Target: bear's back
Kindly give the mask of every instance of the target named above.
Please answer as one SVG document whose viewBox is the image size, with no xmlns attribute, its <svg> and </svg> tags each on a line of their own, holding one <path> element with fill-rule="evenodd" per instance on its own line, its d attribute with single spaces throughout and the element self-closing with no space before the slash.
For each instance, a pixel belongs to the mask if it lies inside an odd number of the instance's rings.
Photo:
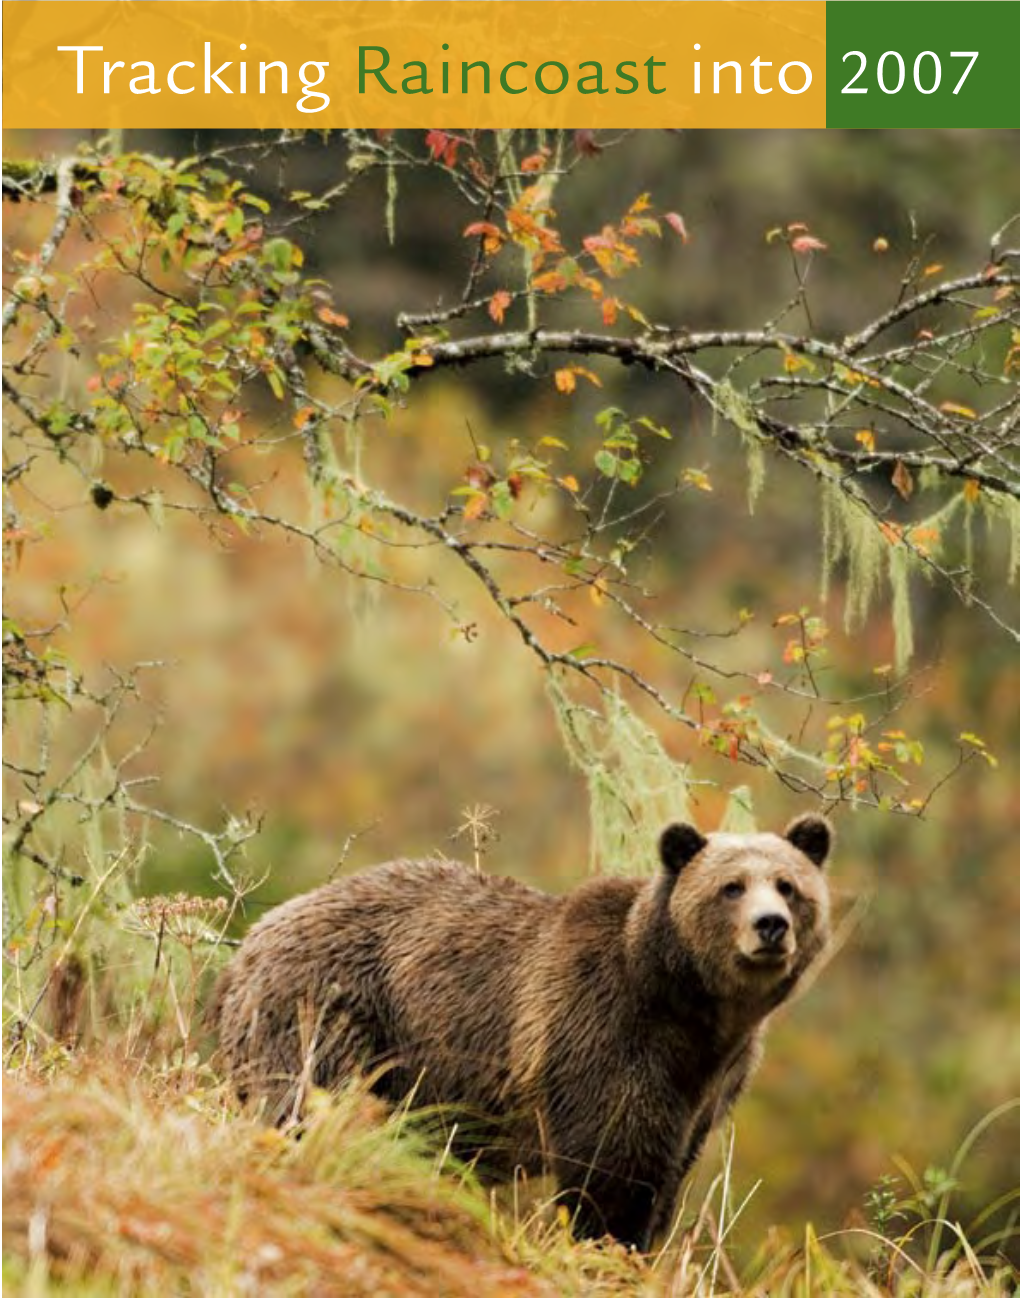
<svg viewBox="0 0 1020 1298">
<path fill-rule="evenodd" d="M 378 1089 L 395 1097 L 417 1087 L 420 1102 L 439 1102 L 455 1093 L 481 1110 L 497 1108 L 506 1088 L 511 1008 L 518 978 L 560 901 L 512 879 L 481 874 L 453 862 L 399 860 L 334 882 L 282 904 L 253 926 L 218 987 L 216 1013 L 220 1042 L 232 1072 L 254 1079 L 247 1091 L 258 1094 L 269 1076 L 298 1076 L 310 1044 L 316 1046 L 316 1083 L 331 1086 L 358 1067 L 388 1066 Z"/>
</svg>

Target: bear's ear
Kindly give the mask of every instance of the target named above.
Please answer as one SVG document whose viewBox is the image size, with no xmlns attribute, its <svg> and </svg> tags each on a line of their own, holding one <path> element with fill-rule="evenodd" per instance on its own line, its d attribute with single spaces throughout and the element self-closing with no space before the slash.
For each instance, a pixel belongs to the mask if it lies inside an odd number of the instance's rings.
<svg viewBox="0 0 1020 1298">
<path fill-rule="evenodd" d="M 785 829 L 785 838 L 819 868 L 823 866 L 830 852 L 834 838 L 834 832 L 828 820 L 818 815 L 806 814 L 793 820 Z"/>
<path fill-rule="evenodd" d="M 707 840 L 694 826 L 684 823 L 674 823 L 666 828 L 660 837 L 659 846 L 660 859 L 666 870 L 675 875 L 707 845 Z"/>
</svg>

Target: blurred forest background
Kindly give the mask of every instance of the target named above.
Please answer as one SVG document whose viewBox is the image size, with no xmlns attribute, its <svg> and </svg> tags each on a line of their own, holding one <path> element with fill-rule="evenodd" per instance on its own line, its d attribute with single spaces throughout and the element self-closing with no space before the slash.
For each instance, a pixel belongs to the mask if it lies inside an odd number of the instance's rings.
<svg viewBox="0 0 1020 1298">
<path fill-rule="evenodd" d="M 75 607 L 54 643 L 87 675 L 152 660 L 114 742 L 124 751 L 148 736 L 131 774 L 158 777 L 145 800 L 197 826 L 254 813 L 263 829 L 244 846 L 243 871 L 264 881 L 246 899 L 238 930 L 288 895 L 391 856 L 441 852 L 471 860 L 479 835 L 463 825 L 485 807 L 484 867 L 559 892 L 589 872 L 589 793 L 565 750 L 542 670 L 468 573 L 451 565 L 440 576 L 469 633 L 456 633 L 435 602 L 317 564 L 300 542 L 277 531 L 246 535 L 200 518 L 95 501 L 77 474 L 55 460 L 33 470 L 29 493 L 47 522 L 8 558 L 5 611 L 22 626 L 50 626 Z M 764 1066 L 736 1115 L 736 1197 L 760 1183 L 739 1225 L 747 1248 L 774 1222 L 834 1228 L 861 1217 L 869 1190 L 890 1175 L 905 1198 L 927 1169 L 930 1191 L 973 1126 L 1020 1088 L 1020 981 L 1018 977 L 1020 674 L 1015 641 L 936 583 L 914 584 L 913 693 L 895 722 L 925 746 L 927 788 L 956 766 L 960 731 L 976 733 L 999 762 L 971 761 L 936 793 L 922 818 L 840 806 L 832 879 L 842 922 L 837 952 L 815 986 L 774 1023 Z M 596 230 L 645 190 L 658 209 L 681 213 L 689 239 L 650 240 L 627 288 L 646 316 L 703 329 L 756 327 L 781 310 L 791 291 L 790 258 L 764 235 L 799 221 L 828 246 L 811 271 L 815 331 L 837 338 L 891 305 L 915 230 L 928 260 L 960 274 L 985 263 L 990 236 L 1019 206 L 1015 132 L 749 132 L 632 134 L 575 158 L 560 228 L 577 236 Z M 896 652 L 887 596 L 858 631 L 844 633 L 841 574 L 820 604 L 821 508 L 803 471 L 770 457 L 762 495 L 749 511 L 747 454 L 672 384 L 639 368 L 591 362 L 603 385 L 559 391 L 542 359 L 535 379 L 497 362 L 431 374 L 350 452 L 350 466 L 418 509 L 438 510 L 482 445 L 559 438 L 589 465 L 600 441 L 592 417 L 613 404 L 672 430 L 648 464 L 648 483 L 669 486 L 684 464 L 706 474 L 713 491 L 689 490 L 672 503 L 655 539 L 654 576 L 680 623 L 722 632 L 755 615 L 738 638 L 711 643 L 717 662 L 779 676 L 787 633 L 774 620 L 803 606 L 828 620 L 827 691 L 853 697 Z M 395 317 L 455 299 L 472 255 L 462 232 L 470 217 L 439 163 L 398 178 L 394 197 L 380 168 L 339 206 L 290 234 L 305 249 L 305 271 L 326 280 L 362 354 L 400 347 Z M 691 811 L 703 829 L 717 828 L 740 785 L 762 829 L 810 806 L 765 771 L 737 765 L 637 704 L 672 758 L 692 764 Z M 132 886 L 138 893 L 216 894 L 210 855 L 201 842 L 152 822 Z M 961 1169 L 956 1214 L 965 1220 L 1016 1187 L 1020 1130 L 1014 1113 L 978 1141 Z M 351 149 L 339 135 L 268 160 L 246 183 L 315 193 L 344 178 Z M 978 520 L 974 562 L 1005 617 L 1018 611 L 1006 578 L 1008 535 Z M 591 598 L 573 632 L 643 662 L 629 624 Z M 297 513 L 310 509 L 300 448 L 285 444 L 265 473 Z M 5 250 L 39 245 L 52 212 L 26 202 L 5 212 Z M 130 149 L 178 157 L 232 142 L 169 132 L 127 137 Z M 97 346 L 126 326 L 131 284 L 80 308 L 95 319 Z M 41 903 L 49 884 L 23 862 L 8 891 L 16 920 Z M 6 156 L 62 155 L 72 137 L 10 134 Z M 92 469 L 120 497 L 132 494 L 137 466 L 112 454 Z M 102 844 L 78 841 L 69 811 L 62 860 L 75 869 Z M 522 519 L 569 507 L 568 499 L 525 495 Z M 54 738 L 73 747 L 96 718 L 76 712 Z M 81 390 L 91 371 L 86 361 L 52 379 Z M 151 961 L 151 947 L 116 946 L 116 961 Z M 269 397 L 255 415 L 271 431 L 278 416 Z M 702 1175 L 714 1175 L 722 1151 L 713 1144 Z M 10 742 L 18 746 L 19 713 L 9 709 Z"/>
</svg>

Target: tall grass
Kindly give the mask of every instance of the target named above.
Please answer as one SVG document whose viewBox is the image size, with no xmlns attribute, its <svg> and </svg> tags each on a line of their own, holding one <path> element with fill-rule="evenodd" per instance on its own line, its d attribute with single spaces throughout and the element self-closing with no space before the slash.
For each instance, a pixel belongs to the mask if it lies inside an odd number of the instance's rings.
<svg viewBox="0 0 1020 1298">
<path fill-rule="evenodd" d="M 913 1216 L 897 1235 L 862 1225 L 822 1238 L 809 1225 L 800 1240 L 772 1231 L 749 1261 L 741 1264 L 730 1249 L 745 1202 L 732 1195 L 733 1138 L 726 1140 L 721 1168 L 695 1202 L 689 1193 L 676 1227 L 658 1254 L 643 1259 L 609 1243 L 573 1243 L 567 1221 L 544 1186 L 489 1192 L 452 1161 L 427 1116 L 387 1110 L 362 1087 L 353 1086 L 336 1096 L 314 1095 L 299 1139 L 267 1127 L 237 1107 L 207 1069 L 156 1070 L 124 1053 L 75 1052 L 9 1073 L 5 1089 L 4 1290 L 29 1295 L 325 1295 L 376 1296 L 616 1295 L 699 1298 L 830 1295 L 851 1298 L 1008 1298 L 1017 1278 L 996 1255 L 1001 1238 L 971 1239 L 951 1214 L 951 1195 L 938 1218 Z"/>
</svg>

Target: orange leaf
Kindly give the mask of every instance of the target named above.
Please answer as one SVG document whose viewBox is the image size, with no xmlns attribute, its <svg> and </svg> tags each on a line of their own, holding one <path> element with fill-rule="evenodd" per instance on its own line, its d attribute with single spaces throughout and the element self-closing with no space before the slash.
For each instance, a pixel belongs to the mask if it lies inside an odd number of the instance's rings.
<svg viewBox="0 0 1020 1298">
<path fill-rule="evenodd" d="M 870 430 L 859 430 L 855 435 L 855 440 L 865 447 L 869 452 L 875 450 L 875 440 L 874 433 Z"/>
<path fill-rule="evenodd" d="M 317 309 L 316 314 L 319 319 L 327 324 L 333 325 L 339 328 L 346 328 L 350 323 L 349 319 L 346 315 L 334 311 L 330 308 L 326 306 L 322 306 Z"/>
<path fill-rule="evenodd" d="M 903 462 L 897 460 L 891 479 L 892 484 L 898 493 L 905 501 L 910 499 L 914 490 L 914 482 L 910 472 Z"/>
<path fill-rule="evenodd" d="M 611 296 L 603 298 L 602 305 L 602 318 L 605 325 L 610 326 L 616 323 L 618 314 L 619 302 L 617 298 Z"/>
<path fill-rule="evenodd" d="M 975 503 L 979 498 L 981 489 L 980 484 L 969 478 L 965 483 L 963 490 L 964 499 L 970 504 Z"/>
<path fill-rule="evenodd" d="M 479 492 L 471 496 L 464 508 L 463 512 L 463 516 L 466 521 L 472 521 L 478 519 L 485 512 L 488 502 L 488 497 L 485 493 Z"/>
<path fill-rule="evenodd" d="M 585 367 L 575 365 L 555 370 L 554 377 L 558 390 L 565 393 L 570 393 L 575 390 L 577 377 L 582 377 L 586 379 L 596 387 L 602 387 L 602 383 L 598 376 Z"/>
<path fill-rule="evenodd" d="M 558 482 L 566 489 L 572 493 L 576 494 L 580 489 L 578 481 L 574 476 L 568 474 L 558 479 Z"/>
<path fill-rule="evenodd" d="M 924 277 L 935 275 L 944 269 L 944 265 L 941 263 L 932 263 L 924 268 L 922 274 Z"/>
<path fill-rule="evenodd" d="M 532 287 L 538 291 L 550 293 L 560 292 L 567 287 L 567 282 L 564 276 L 557 270 L 543 272 L 532 279 Z"/>
<path fill-rule="evenodd" d="M 541 172 L 545 167 L 549 156 L 550 151 L 546 148 L 522 160 L 520 166 L 520 170 L 525 173 Z"/>
<path fill-rule="evenodd" d="M 512 301 L 511 295 L 507 290 L 501 289 L 494 293 L 488 305 L 489 316 L 497 323 L 501 325 L 504 321 L 505 312 Z"/>
<path fill-rule="evenodd" d="M 466 227 L 463 233 L 464 237 L 472 237 L 479 236 L 483 238 L 483 249 L 486 255 L 492 255 L 499 251 L 505 236 L 499 228 L 490 222 L 475 222 Z"/>
</svg>

